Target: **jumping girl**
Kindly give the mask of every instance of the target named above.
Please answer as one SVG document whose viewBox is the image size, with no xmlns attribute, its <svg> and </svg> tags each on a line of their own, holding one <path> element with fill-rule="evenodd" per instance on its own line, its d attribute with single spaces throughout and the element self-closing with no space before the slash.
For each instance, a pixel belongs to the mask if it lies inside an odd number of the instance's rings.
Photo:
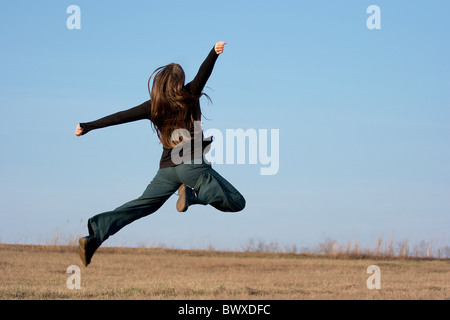
<svg viewBox="0 0 450 320">
<path fill-rule="evenodd" d="M 74 135 L 81 136 L 92 130 L 144 119 L 149 119 L 163 147 L 159 169 L 151 182 L 141 196 L 113 210 L 95 215 L 88 220 L 88 236 L 79 239 L 79 255 L 85 267 L 89 264 L 93 255 L 102 243 L 125 226 L 136 220 L 151 214 L 158 210 L 172 194 L 178 190 L 177 211 L 184 212 L 193 204 L 211 205 L 222 212 L 239 212 L 245 207 L 245 199 L 233 186 L 215 171 L 203 156 L 209 149 L 211 141 L 201 140 L 202 152 L 198 153 L 192 148 L 182 150 L 192 150 L 190 155 L 183 154 L 183 159 L 189 159 L 181 163 L 174 162 L 172 152 L 174 148 L 184 143 L 194 144 L 188 135 L 177 135 L 173 133 L 180 129 L 189 132 L 191 137 L 198 133 L 198 124 L 201 120 L 200 97 L 206 95 L 202 92 L 205 85 L 212 72 L 215 63 L 219 55 L 223 52 L 226 42 L 221 41 L 216 43 L 201 66 L 195 78 L 189 83 L 185 84 L 185 74 L 180 65 L 172 63 L 155 70 L 149 80 L 149 87 L 150 99 L 139 106 L 107 116 L 96 121 L 78 124 Z M 152 88 L 150 90 L 150 81 L 154 75 Z"/>
</svg>

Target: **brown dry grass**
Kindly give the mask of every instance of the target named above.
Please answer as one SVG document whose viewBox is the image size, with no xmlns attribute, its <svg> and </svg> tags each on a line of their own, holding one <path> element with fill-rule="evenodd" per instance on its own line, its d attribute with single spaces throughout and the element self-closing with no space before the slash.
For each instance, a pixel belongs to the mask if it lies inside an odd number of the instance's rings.
<svg viewBox="0 0 450 320">
<path fill-rule="evenodd" d="M 278 253 L 257 253 L 172 250 L 149 248 L 100 248 L 94 257 L 92 264 L 88 268 L 82 267 L 75 246 L 37 246 L 0 244 L 0 299 L 173 299 L 177 300 L 216 299 L 276 299 L 287 300 L 310 299 L 450 299 L 450 259 L 380 259 L 374 258 L 360 259 L 327 257 L 315 255 Z M 369 276 L 366 272 L 368 265 L 378 265 L 381 270 L 381 290 L 369 290 L 365 283 Z M 69 265 L 81 266 L 81 290 L 69 290 L 65 284 L 69 276 L 66 272 Z"/>
</svg>

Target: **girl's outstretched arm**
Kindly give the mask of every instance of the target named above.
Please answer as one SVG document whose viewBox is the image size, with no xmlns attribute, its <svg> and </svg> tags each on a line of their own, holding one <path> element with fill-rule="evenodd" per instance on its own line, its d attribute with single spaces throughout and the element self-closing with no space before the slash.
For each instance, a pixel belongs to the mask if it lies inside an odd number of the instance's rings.
<svg viewBox="0 0 450 320">
<path fill-rule="evenodd" d="M 76 136 L 80 136 L 85 134 L 92 130 L 106 127 L 121 124 L 144 119 L 150 119 L 151 102 L 148 100 L 140 105 L 133 108 L 115 113 L 92 122 L 80 123 L 77 125 L 75 133 Z"/>
<path fill-rule="evenodd" d="M 215 44 L 213 49 L 210 52 L 205 60 L 200 67 L 195 78 L 191 82 L 186 85 L 186 88 L 193 94 L 198 95 L 202 93 L 203 89 L 211 74 L 213 70 L 214 65 L 219 55 L 223 52 L 225 43 L 227 42 L 221 41 Z"/>
</svg>

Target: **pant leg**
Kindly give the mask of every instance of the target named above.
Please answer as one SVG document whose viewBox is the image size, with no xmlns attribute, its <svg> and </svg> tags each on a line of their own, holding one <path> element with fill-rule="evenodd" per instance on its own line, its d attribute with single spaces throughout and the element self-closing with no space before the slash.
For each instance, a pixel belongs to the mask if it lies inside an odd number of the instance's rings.
<svg viewBox="0 0 450 320">
<path fill-rule="evenodd" d="M 177 167 L 178 178 L 184 183 L 192 187 L 196 190 L 198 196 L 197 203 L 206 205 L 209 204 L 221 211 L 226 212 L 237 212 L 243 210 L 246 203 L 245 199 L 239 191 L 217 172 L 208 164 L 205 163 L 201 164 L 182 164 Z"/>
<path fill-rule="evenodd" d="M 181 183 L 177 181 L 174 168 L 160 169 L 154 178 L 140 197 L 125 204 L 111 211 L 98 214 L 88 220 L 88 227 L 90 235 L 95 235 L 99 245 L 122 228 L 136 220 L 151 214 L 158 210 L 166 201 L 178 188 Z"/>
</svg>

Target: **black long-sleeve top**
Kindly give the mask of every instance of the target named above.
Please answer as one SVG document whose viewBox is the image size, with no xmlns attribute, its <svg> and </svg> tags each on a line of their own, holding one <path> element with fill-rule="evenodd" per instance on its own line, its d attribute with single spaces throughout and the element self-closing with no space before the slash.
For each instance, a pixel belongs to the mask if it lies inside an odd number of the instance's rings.
<svg viewBox="0 0 450 320">
<path fill-rule="evenodd" d="M 147 119 L 150 120 L 151 106 L 151 101 L 150 100 L 130 109 L 118 112 L 91 122 L 79 123 L 83 130 L 82 136 L 92 130 L 139 120 Z M 212 72 L 215 63 L 218 57 L 218 55 L 213 47 L 205 60 L 202 64 L 194 79 L 183 87 L 194 95 L 200 95 L 204 87 Z M 172 160 L 171 153 L 172 149 L 163 147 L 163 152 L 160 161 L 160 168 L 172 167 L 177 165 Z M 205 149 L 211 142 L 202 144 Z"/>
</svg>

